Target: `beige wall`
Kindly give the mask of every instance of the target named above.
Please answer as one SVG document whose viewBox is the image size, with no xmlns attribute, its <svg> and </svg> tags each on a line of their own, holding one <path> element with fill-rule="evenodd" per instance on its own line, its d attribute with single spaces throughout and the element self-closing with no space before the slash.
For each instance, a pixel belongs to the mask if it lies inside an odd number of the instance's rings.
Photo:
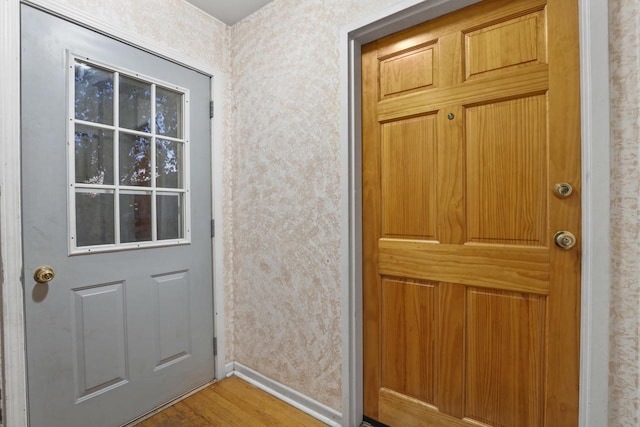
<svg viewBox="0 0 640 427">
<path fill-rule="evenodd" d="M 277 0 L 232 27 L 231 44 L 234 100 L 233 105 L 235 136 L 233 143 L 233 215 L 234 359 L 339 411 L 341 407 L 341 294 L 340 265 L 348 261 L 340 257 L 340 173 L 339 31 L 342 26 L 355 22 L 398 1 L 396 0 Z"/>
<path fill-rule="evenodd" d="M 610 318 L 610 403 L 609 426 L 636 426 L 640 425 L 640 267 L 640 105 L 640 2 L 625 0 L 609 0 L 610 14 L 611 138 L 612 196 L 611 217 L 612 272 Z"/>
</svg>

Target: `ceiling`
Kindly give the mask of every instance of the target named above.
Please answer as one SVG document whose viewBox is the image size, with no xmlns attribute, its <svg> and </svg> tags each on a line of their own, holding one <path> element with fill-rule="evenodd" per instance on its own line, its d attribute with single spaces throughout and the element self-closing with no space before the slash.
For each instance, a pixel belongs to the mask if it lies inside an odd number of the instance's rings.
<svg viewBox="0 0 640 427">
<path fill-rule="evenodd" d="M 210 15 L 231 26 L 236 23 L 272 1 L 273 0 L 186 0 L 190 3 L 201 9 Z"/>
</svg>

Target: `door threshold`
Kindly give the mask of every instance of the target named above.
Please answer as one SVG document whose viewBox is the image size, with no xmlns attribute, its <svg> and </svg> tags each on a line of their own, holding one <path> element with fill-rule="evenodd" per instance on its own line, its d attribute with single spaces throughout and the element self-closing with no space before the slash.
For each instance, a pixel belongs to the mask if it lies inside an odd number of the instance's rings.
<svg viewBox="0 0 640 427">
<path fill-rule="evenodd" d="M 217 382 L 218 380 L 214 379 L 195 388 L 164 404 L 163 404 L 125 424 L 121 425 L 121 427 L 131 427 L 138 424 L 147 419 L 162 411 L 200 391 L 208 387 Z"/>
</svg>

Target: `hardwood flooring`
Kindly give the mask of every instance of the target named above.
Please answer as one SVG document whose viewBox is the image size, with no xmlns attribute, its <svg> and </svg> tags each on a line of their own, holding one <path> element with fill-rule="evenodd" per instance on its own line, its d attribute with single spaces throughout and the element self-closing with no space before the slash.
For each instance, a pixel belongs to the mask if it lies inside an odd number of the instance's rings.
<svg viewBox="0 0 640 427">
<path fill-rule="evenodd" d="M 231 377 L 212 385 L 201 391 L 173 405 L 136 425 L 136 427 L 175 427 L 234 426 L 242 427 L 267 426 L 290 426 L 303 427 L 325 426 L 325 424 L 240 379 L 236 377 Z"/>
</svg>

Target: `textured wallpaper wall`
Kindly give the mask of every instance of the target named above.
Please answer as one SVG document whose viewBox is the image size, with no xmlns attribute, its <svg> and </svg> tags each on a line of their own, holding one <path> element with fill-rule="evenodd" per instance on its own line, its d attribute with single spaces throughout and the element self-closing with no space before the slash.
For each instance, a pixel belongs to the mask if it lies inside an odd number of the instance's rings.
<svg viewBox="0 0 640 427">
<path fill-rule="evenodd" d="M 154 41 L 159 44 L 177 50 L 202 62 L 227 72 L 229 71 L 229 29 L 227 25 L 215 19 L 183 0 L 56 0 L 57 3 L 63 4 L 91 15 L 95 18 Z"/>
<path fill-rule="evenodd" d="M 235 126 L 233 173 L 234 333 L 233 341 L 236 360 L 323 403 L 339 410 L 341 406 L 340 265 L 347 261 L 340 258 L 340 172 L 339 37 L 340 28 L 387 7 L 398 0 L 276 0 L 233 27 L 231 39 Z"/>
<path fill-rule="evenodd" d="M 640 1 L 609 0 L 610 16 L 611 129 L 612 203 L 611 209 L 612 265 L 610 328 L 610 399 L 609 426 L 640 426 L 640 207 L 639 203 L 640 187 Z"/>
</svg>

